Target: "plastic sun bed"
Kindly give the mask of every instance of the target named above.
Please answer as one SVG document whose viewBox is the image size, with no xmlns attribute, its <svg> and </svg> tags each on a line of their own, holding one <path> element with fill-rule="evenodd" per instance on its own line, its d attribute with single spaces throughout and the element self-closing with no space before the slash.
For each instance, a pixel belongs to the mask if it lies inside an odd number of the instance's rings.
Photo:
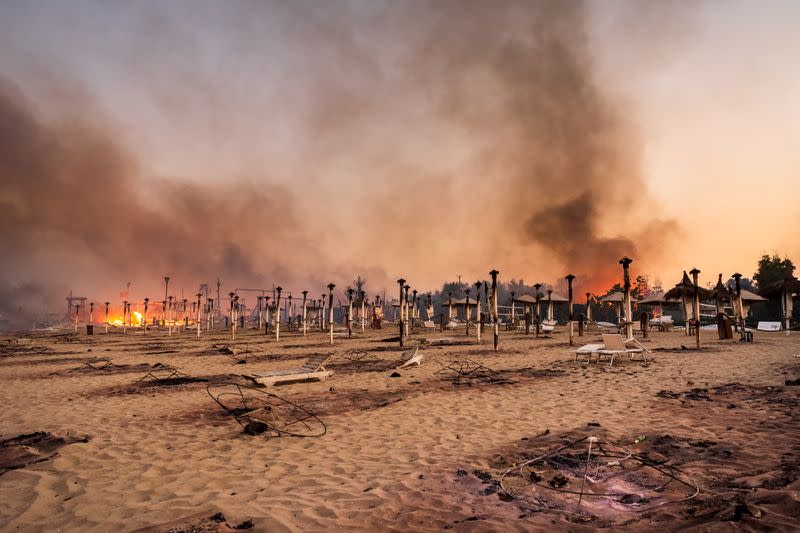
<svg viewBox="0 0 800 533">
<path fill-rule="evenodd" d="M 577 361 L 579 355 L 587 355 L 587 362 L 590 362 L 592 355 L 596 355 L 599 364 L 601 358 L 605 356 L 609 358 L 609 364 L 613 366 L 614 358 L 619 355 L 628 355 L 632 361 L 635 354 L 640 354 L 643 362 L 647 362 L 645 354 L 648 350 L 641 345 L 636 339 L 623 339 L 622 334 L 602 334 L 603 344 L 588 344 L 575 351 L 575 361 Z M 637 345 L 636 349 L 629 346 L 633 344 Z"/>
<path fill-rule="evenodd" d="M 249 374 L 245 374 L 244 377 L 264 386 L 271 386 L 280 383 L 307 381 L 314 380 L 323 381 L 333 374 L 333 371 L 326 370 L 324 366 L 333 355 L 316 355 L 308 358 L 305 364 L 298 368 L 263 372 L 254 372 Z"/>
<path fill-rule="evenodd" d="M 756 329 L 757 331 L 768 332 L 777 332 L 781 331 L 781 322 L 768 322 L 762 321 L 757 323 Z"/>
</svg>

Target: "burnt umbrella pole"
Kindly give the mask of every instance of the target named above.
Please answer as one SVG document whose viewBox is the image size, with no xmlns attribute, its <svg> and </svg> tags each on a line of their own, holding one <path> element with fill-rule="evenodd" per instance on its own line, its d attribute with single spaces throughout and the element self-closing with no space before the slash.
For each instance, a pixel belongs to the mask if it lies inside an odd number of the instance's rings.
<svg viewBox="0 0 800 533">
<path fill-rule="evenodd" d="M 482 325 L 483 321 L 482 320 L 481 307 L 480 290 L 483 284 L 479 281 L 480 282 L 476 282 L 476 320 L 477 342 L 480 343 L 481 341 Z"/>
<path fill-rule="evenodd" d="M 303 295 L 302 308 L 302 330 L 303 336 L 306 336 L 307 330 L 307 298 L 308 290 L 301 291 Z"/>
<path fill-rule="evenodd" d="M 231 335 L 231 340 L 235 340 L 235 327 L 236 323 L 235 310 L 235 303 L 234 299 L 235 293 L 231 292 L 229 295 L 230 304 L 229 309 L 230 331 Z"/>
<path fill-rule="evenodd" d="M 469 307 L 470 303 L 469 299 L 471 290 L 468 288 L 464 289 L 465 295 L 465 318 L 466 332 L 466 336 L 469 336 L 470 314 Z"/>
<path fill-rule="evenodd" d="M 410 304 L 409 293 L 410 287 L 407 283 L 404 287 L 404 300 L 405 304 L 404 311 L 404 316 L 405 320 L 404 324 L 405 328 L 405 334 L 407 337 L 410 333 Z"/>
<path fill-rule="evenodd" d="M 279 340 L 280 332 L 280 315 L 281 313 L 280 308 L 280 304 L 282 288 L 281 286 L 275 288 L 276 294 L 276 299 L 275 303 L 276 309 L 275 335 L 276 342 Z"/>
<path fill-rule="evenodd" d="M 168 336 L 171 336 L 173 323 L 172 316 L 173 301 L 173 297 L 169 295 L 167 305 L 167 318 Z"/>
<path fill-rule="evenodd" d="M 147 335 L 147 315 L 149 303 L 149 298 L 144 298 L 143 317 L 143 335 Z"/>
<path fill-rule="evenodd" d="M 399 312 L 400 312 L 398 324 L 399 326 L 399 346 L 402 348 L 404 344 L 404 335 L 403 312 L 404 290 L 405 279 L 399 278 L 397 282 L 399 286 Z"/>
<path fill-rule="evenodd" d="M 122 319 L 123 327 L 123 334 L 127 334 L 127 314 L 128 304 L 127 300 L 123 300 L 123 315 Z"/>
<path fill-rule="evenodd" d="M 108 317 L 109 309 L 110 302 L 106 301 L 105 303 L 104 301 L 105 311 L 105 332 L 107 335 L 108 331 L 109 323 Z"/>
<path fill-rule="evenodd" d="M 347 323 L 348 339 L 352 338 L 352 326 L 353 296 L 354 290 L 351 288 L 347 288 L 346 292 L 348 297 L 348 303 L 347 318 L 346 316 Z"/>
<path fill-rule="evenodd" d="M 732 275 L 735 281 L 735 290 L 734 294 L 736 301 L 735 311 L 737 325 L 740 329 L 740 334 L 743 341 L 746 337 L 746 333 L 744 314 L 744 310 L 741 292 L 741 278 L 742 276 L 739 272 Z"/>
<path fill-rule="evenodd" d="M 366 310 L 366 293 L 362 290 L 360 293 L 360 297 L 361 311 L 360 315 L 361 329 L 362 334 L 365 334 L 366 315 L 365 316 Z"/>
<path fill-rule="evenodd" d="M 199 340 L 201 333 L 201 301 L 202 293 L 198 292 L 196 295 L 197 300 L 196 301 L 196 335 Z"/>
<path fill-rule="evenodd" d="M 619 262 L 623 268 L 623 297 L 624 301 L 625 323 L 624 321 L 625 329 L 626 339 L 633 339 L 633 327 L 631 301 L 631 293 L 630 272 L 629 267 L 633 260 L 627 257 L 623 257 Z"/>
<path fill-rule="evenodd" d="M 418 291 L 413 289 L 412 293 L 411 316 L 411 325 L 412 329 L 418 322 L 419 315 L 418 312 L 419 308 L 418 306 L 417 295 Z"/>
<path fill-rule="evenodd" d="M 497 286 L 497 277 L 500 272 L 494 269 L 489 273 L 492 279 L 491 305 L 491 309 L 493 324 L 493 340 L 494 350 L 498 351 L 499 333 Z"/>
<path fill-rule="evenodd" d="M 329 291 L 328 296 L 329 330 L 329 341 L 331 345 L 333 345 L 334 333 L 334 324 L 333 301 L 333 289 L 335 288 L 335 284 L 329 282 L 328 287 Z"/>
<path fill-rule="evenodd" d="M 187 306 L 188 300 L 184 298 L 182 301 L 183 305 L 184 323 L 183 331 L 184 330 L 188 329 L 189 317 L 188 307 Z"/>
<path fill-rule="evenodd" d="M 166 322 L 166 315 L 165 313 L 166 309 L 166 305 L 168 294 L 168 286 L 170 279 L 169 275 L 164 277 L 165 285 L 165 292 L 164 303 L 163 307 L 161 329 L 163 330 L 164 327 Z"/>
<path fill-rule="evenodd" d="M 535 333 L 535 337 L 538 338 L 540 333 L 541 317 L 541 296 L 540 289 L 543 284 L 537 283 L 534 284 L 535 292 L 535 301 L 534 316 L 536 332 Z"/>
<path fill-rule="evenodd" d="M 700 270 L 694 267 L 690 272 L 693 282 L 693 313 L 695 321 L 695 326 L 696 348 L 700 349 L 701 345 L 700 334 L 700 317 L 699 294 L 698 276 L 700 272 Z"/>
<path fill-rule="evenodd" d="M 569 340 L 570 346 L 574 345 L 574 334 L 573 311 L 573 280 L 575 279 L 575 275 L 569 274 L 565 277 L 568 285 L 568 310 L 569 332 Z"/>
</svg>

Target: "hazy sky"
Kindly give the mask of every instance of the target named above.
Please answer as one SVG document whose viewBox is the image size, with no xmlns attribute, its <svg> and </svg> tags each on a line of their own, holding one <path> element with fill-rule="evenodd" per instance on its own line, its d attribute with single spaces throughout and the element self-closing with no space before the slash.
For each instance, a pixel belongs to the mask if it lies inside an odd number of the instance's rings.
<svg viewBox="0 0 800 533">
<path fill-rule="evenodd" d="M 0 3 L 0 89 L 10 96 L 0 126 L 1 149 L 25 154 L 18 160 L 0 159 L 5 209 L 14 206 L 0 234 L 16 258 L 0 269 L 3 284 L 13 286 L 49 277 L 78 292 L 101 297 L 134 276 L 143 290 L 155 290 L 161 275 L 171 272 L 189 290 L 220 275 L 245 283 L 281 283 L 318 292 L 329 278 L 341 284 L 360 273 L 380 285 L 401 275 L 423 290 L 437 287 L 444 279 L 483 277 L 496 266 L 502 277 L 551 282 L 572 271 L 597 286 L 614 279 L 616 254 L 633 255 L 636 267 L 668 284 L 678 281 L 682 270 L 697 266 L 705 283 L 738 270 L 750 276 L 760 254 L 777 252 L 799 262 L 800 106 L 800 3 L 789 1 L 390 2 L 12 1 Z M 46 159 L 54 152 L 59 157 L 33 171 L 25 158 Z M 100 151 L 110 154 L 89 166 L 74 163 Z M 22 122 L 32 142 L 14 144 Z M 56 190 L 39 206 L 37 191 Z M 586 238 L 586 247 L 563 243 Z M 30 212 L 47 208 L 47 220 Z M 576 213 L 589 213 L 572 226 Z"/>
</svg>

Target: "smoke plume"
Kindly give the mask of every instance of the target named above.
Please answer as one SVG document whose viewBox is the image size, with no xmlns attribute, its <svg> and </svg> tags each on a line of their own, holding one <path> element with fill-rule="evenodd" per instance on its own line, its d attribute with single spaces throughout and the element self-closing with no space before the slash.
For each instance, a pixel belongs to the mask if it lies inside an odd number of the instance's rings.
<svg viewBox="0 0 800 533">
<path fill-rule="evenodd" d="M 584 1 L 442 1 L 438 2 L 195 4 L 191 20 L 165 8 L 158 18 L 132 15 L 125 53 L 138 89 L 171 120 L 167 136 L 160 121 L 153 127 L 179 177 L 154 171 L 144 149 L 119 132 L 120 123 L 75 102 L 55 114 L 41 109 L 41 82 L 8 69 L 0 86 L 0 240 L 10 260 L 3 262 L 0 287 L 7 295 L 29 282 L 51 286 L 60 299 L 70 287 L 100 298 L 116 296 L 111 288 L 136 278 L 153 297 L 163 275 L 170 275 L 193 293 L 197 284 L 223 277 L 227 286 L 284 284 L 318 293 L 329 279 L 341 284 L 362 273 L 370 282 L 368 290 L 377 291 L 401 275 L 423 290 L 458 276 L 482 278 L 494 267 L 504 276 L 552 282 L 570 272 L 592 290 L 619 277 L 619 257 L 656 261 L 660 249 L 647 244 L 655 226 L 659 229 L 657 244 L 664 248 L 677 225 L 657 218 L 658 208 L 646 192 L 641 173 L 641 140 L 629 113 L 599 81 L 589 35 L 590 13 Z M 214 146 L 182 160 L 175 147 Z M 215 33 L 213 54 L 198 51 L 207 33 Z M 56 87 L 64 74 L 51 73 L 45 84 Z M 264 32 L 265 22 L 288 31 Z M 92 80 L 81 79 L 91 96 Z"/>
</svg>

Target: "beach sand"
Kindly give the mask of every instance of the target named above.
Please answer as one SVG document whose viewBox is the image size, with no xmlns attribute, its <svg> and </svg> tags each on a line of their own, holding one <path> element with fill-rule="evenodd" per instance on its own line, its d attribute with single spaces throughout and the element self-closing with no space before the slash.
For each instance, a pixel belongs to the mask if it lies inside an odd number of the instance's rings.
<svg viewBox="0 0 800 533">
<path fill-rule="evenodd" d="M 715 332 L 703 332 L 703 350 L 691 350 L 695 341 L 681 332 L 651 333 L 649 362 L 575 363 L 563 326 L 549 339 L 502 331 L 498 353 L 493 351 L 488 328 L 480 345 L 462 332 L 415 334 L 406 340 L 415 346 L 421 337 L 474 341 L 465 345 L 422 346 L 422 365 L 392 370 L 401 356 L 392 327 L 348 338 L 338 337 L 330 347 L 323 332 L 283 333 L 280 342 L 250 329 L 237 335 L 240 356 L 228 357 L 213 346 L 231 343 L 225 332 L 196 339 L 191 331 L 168 337 L 165 332 L 82 335 L 75 341 L 43 333 L 19 341 L 17 350 L 0 358 L 0 441 L 44 431 L 0 447 L 0 529 L 7 531 L 228 531 L 233 527 L 262 531 L 362 530 L 367 531 L 502 531 L 618 529 L 787 530 L 800 529 L 800 387 L 790 384 L 800 377 L 800 335 L 756 333 L 754 344 L 717 340 Z M 589 500 L 578 515 L 576 502 L 555 491 L 540 506 L 508 496 L 497 484 L 504 471 L 572 440 L 593 436 L 677 467 L 701 489 L 695 498 L 642 511 L 611 510 L 604 499 Z M 324 436 L 307 438 L 249 435 L 208 396 L 207 386 L 230 382 L 247 384 L 242 373 L 298 367 L 310 354 L 337 353 L 326 367 L 335 374 L 325 381 L 281 385 L 268 390 L 316 413 L 327 427 Z M 158 362 L 192 377 L 210 380 L 166 385 L 137 383 Z M 469 359 L 494 370 L 465 377 L 438 371 L 451 361 Z M 367 351 L 366 357 L 352 362 L 340 355 L 353 348 Z M 113 365 L 96 371 L 82 364 L 107 357 Z M 575 339 L 576 346 L 600 340 L 597 331 Z M 527 479 L 515 478 L 515 486 L 524 487 Z M 46 354 L 29 350 L 41 344 Z"/>
</svg>

